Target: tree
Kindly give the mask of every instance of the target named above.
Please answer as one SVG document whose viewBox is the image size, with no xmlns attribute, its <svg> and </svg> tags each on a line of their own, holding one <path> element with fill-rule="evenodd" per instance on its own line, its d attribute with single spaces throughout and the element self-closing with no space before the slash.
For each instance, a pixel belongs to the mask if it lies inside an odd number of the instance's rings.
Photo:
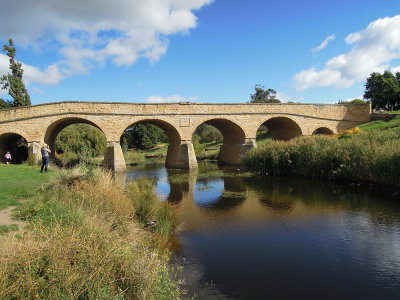
<svg viewBox="0 0 400 300">
<path fill-rule="evenodd" d="M 218 129 L 213 126 L 206 124 L 201 124 L 201 125 L 197 127 L 194 134 L 198 137 L 198 141 L 203 144 L 206 144 L 214 142 L 220 142 L 224 139 L 221 133 Z"/>
<path fill-rule="evenodd" d="M 1 98 L 0 99 L 0 109 L 4 109 L 12 107 L 12 103 Z"/>
<path fill-rule="evenodd" d="M 338 104 L 366 104 L 367 102 L 361 99 L 355 99 L 346 101 L 339 100 Z"/>
<path fill-rule="evenodd" d="M 375 72 L 371 74 L 367 80 L 365 85 L 366 89 L 365 88 L 364 98 L 370 100 L 372 104 L 372 108 L 377 109 L 400 109 L 400 75 L 398 71 L 394 76 L 390 71 L 386 71 L 382 74 Z"/>
<path fill-rule="evenodd" d="M 256 86 L 255 84 L 255 93 L 250 95 L 251 98 L 250 103 L 281 103 L 281 101 L 275 97 L 277 93 L 274 89 L 269 88 L 265 90 L 263 86 L 257 84 Z"/>
<path fill-rule="evenodd" d="M 18 107 L 19 106 L 27 106 L 31 105 L 30 97 L 26 89 L 22 79 L 23 74 L 22 63 L 15 61 L 16 50 L 13 44 L 13 40 L 9 38 L 9 44 L 3 46 L 3 51 L 6 52 L 9 58 L 11 74 L 3 75 L 0 79 L 0 84 L 2 85 L 2 89 L 7 89 L 10 95 L 13 99 L 12 106 Z"/>
<path fill-rule="evenodd" d="M 126 149 L 135 148 L 143 150 L 153 148 L 158 142 L 167 142 L 168 138 L 163 130 L 157 126 L 152 124 L 142 123 L 138 123 L 133 126 L 127 129 L 123 134 L 121 138 L 121 143 L 123 148 Z"/>
<path fill-rule="evenodd" d="M 63 129 L 58 135 L 55 142 L 55 149 L 58 154 L 68 152 L 78 154 L 86 153 L 93 157 L 99 156 L 104 154 L 106 145 L 106 140 L 105 136 L 103 132 L 97 128 L 91 125 L 87 124 L 73 124 Z"/>
</svg>

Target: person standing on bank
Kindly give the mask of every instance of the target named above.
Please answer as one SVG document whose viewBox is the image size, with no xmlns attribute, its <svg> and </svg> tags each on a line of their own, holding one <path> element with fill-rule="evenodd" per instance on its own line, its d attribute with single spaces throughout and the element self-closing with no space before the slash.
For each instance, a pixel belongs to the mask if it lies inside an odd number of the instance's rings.
<svg viewBox="0 0 400 300">
<path fill-rule="evenodd" d="M 6 164 L 9 165 L 11 163 L 12 157 L 10 152 L 8 150 L 5 155 Z"/>
<path fill-rule="evenodd" d="M 40 170 L 41 174 L 43 171 L 43 169 L 46 173 L 48 169 L 49 157 L 49 153 L 51 153 L 51 151 L 48 146 L 47 144 L 43 144 L 42 148 L 41 149 L 42 160 L 41 171 Z"/>
</svg>

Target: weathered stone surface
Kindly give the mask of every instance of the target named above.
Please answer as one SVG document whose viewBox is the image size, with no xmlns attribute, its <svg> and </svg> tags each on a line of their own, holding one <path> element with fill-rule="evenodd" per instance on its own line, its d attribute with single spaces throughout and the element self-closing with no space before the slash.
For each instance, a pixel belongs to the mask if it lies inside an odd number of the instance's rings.
<svg viewBox="0 0 400 300">
<path fill-rule="evenodd" d="M 187 168 L 191 168 L 195 165 L 190 150 L 193 146 L 185 143 L 191 141 L 193 132 L 201 123 L 207 123 L 216 127 L 221 131 L 224 137 L 224 145 L 221 150 L 221 161 L 233 162 L 255 141 L 256 133 L 259 126 L 265 123 L 277 139 L 287 139 L 300 135 L 310 135 L 318 129 L 335 133 L 341 130 L 348 129 L 369 120 L 371 110 L 369 105 L 277 104 L 211 104 L 189 103 L 154 104 L 115 103 L 95 102 L 59 102 L 4 110 L 0 110 L 0 152 L 5 151 L 5 137 L 13 134 L 22 135 L 30 144 L 35 143 L 39 145 L 46 143 L 53 147 L 56 136 L 66 126 L 76 123 L 85 123 L 93 125 L 102 130 L 106 137 L 108 144 L 116 143 L 112 151 L 115 163 L 107 162 L 114 169 L 119 168 L 123 160 L 120 156 L 118 148 L 121 135 L 126 128 L 137 122 L 144 121 L 157 125 L 166 131 L 169 137 L 170 145 L 166 161 L 167 166 L 178 166 L 183 164 Z M 193 162 L 182 163 L 183 156 Z M 30 151 L 35 151 L 33 146 Z M 236 150 L 231 153 L 230 149 Z"/>
<path fill-rule="evenodd" d="M 116 172 L 119 172 L 126 171 L 126 166 L 125 161 L 123 155 L 122 149 L 119 142 L 109 142 L 111 143 L 107 143 L 106 152 L 104 158 L 104 166 Z"/>
</svg>

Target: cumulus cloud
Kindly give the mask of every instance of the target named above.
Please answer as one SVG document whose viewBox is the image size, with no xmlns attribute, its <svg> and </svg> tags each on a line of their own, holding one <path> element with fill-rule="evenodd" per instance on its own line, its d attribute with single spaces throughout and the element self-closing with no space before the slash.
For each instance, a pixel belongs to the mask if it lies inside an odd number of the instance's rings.
<svg viewBox="0 0 400 300">
<path fill-rule="evenodd" d="M 394 67 L 390 70 L 395 73 L 397 72 L 400 72 L 400 66 L 396 66 L 398 67 Z"/>
<path fill-rule="evenodd" d="M 286 93 L 281 92 L 277 92 L 276 98 L 280 100 L 281 102 L 286 103 L 291 101 L 294 102 L 298 102 L 304 100 L 304 98 L 299 96 L 293 96 L 284 94 Z"/>
<path fill-rule="evenodd" d="M 194 11 L 214 0 L 116 0 L 112 1 L 104 0 L 71 0 L 67 1 L 53 0 L 19 0 L 17 1 L 7 1 L 7 9 L 0 9 L 0 18 L 2 22 L 0 29 L 0 39 L 5 40 L 12 37 L 17 44 L 39 50 L 57 49 L 62 58 L 43 70 L 26 65 L 26 79 L 32 74 L 31 82 L 38 82 L 46 84 L 54 84 L 68 76 L 87 73 L 95 67 L 102 66 L 108 59 L 118 66 L 130 66 L 143 56 L 153 62 L 158 60 L 168 50 L 168 35 L 179 33 L 186 33 L 191 29 L 196 27 L 197 21 Z M 2 64 L 0 60 L 0 72 L 3 72 Z"/>
<path fill-rule="evenodd" d="M 58 83 L 66 74 L 62 74 L 57 64 L 53 64 L 49 66 L 45 69 L 41 70 L 36 67 L 23 63 L 22 64 L 22 68 L 24 71 L 24 82 L 28 85 L 33 82 L 49 85 Z M 10 73 L 9 64 L 9 57 L 5 55 L 0 53 L 0 74 L 5 74 Z"/>
<path fill-rule="evenodd" d="M 325 39 L 323 42 L 316 47 L 310 50 L 315 53 L 319 52 L 325 48 L 326 48 L 329 42 L 335 40 L 336 36 L 335 35 L 331 35 L 326 38 Z"/>
<path fill-rule="evenodd" d="M 347 53 L 336 56 L 329 60 L 320 71 L 315 68 L 311 68 L 300 72 L 293 77 L 297 90 L 303 90 L 315 87 L 322 87 L 331 86 L 339 88 L 347 88 L 365 79 L 373 72 L 380 72 L 391 68 L 390 63 L 395 60 L 400 58 L 400 14 L 393 17 L 380 18 L 369 24 L 365 29 L 348 35 L 345 40 L 347 44 L 352 46 L 351 50 Z"/>
<path fill-rule="evenodd" d="M 170 95 L 170 96 L 163 97 L 165 96 L 151 96 L 146 99 L 147 102 L 152 103 L 167 103 L 186 102 L 195 102 L 198 100 L 197 97 L 192 97 L 186 98 L 180 95 Z"/>
</svg>

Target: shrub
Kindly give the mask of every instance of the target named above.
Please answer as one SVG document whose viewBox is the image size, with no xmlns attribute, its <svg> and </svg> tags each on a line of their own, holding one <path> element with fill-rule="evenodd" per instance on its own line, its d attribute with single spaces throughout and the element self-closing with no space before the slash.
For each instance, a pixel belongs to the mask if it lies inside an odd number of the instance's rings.
<svg viewBox="0 0 400 300">
<path fill-rule="evenodd" d="M 319 136 L 311 137 L 303 137 L 284 142 L 276 141 L 248 152 L 242 160 L 243 164 L 249 169 L 263 173 L 275 175 L 298 175 L 316 178 L 329 178 L 345 180 L 362 181 L 400 186 L 400 163 L 399 158 L 400 134 L 394 131 L 380 131 L 362 132 L 352 129 L 353 135 L 347 135 L 347 138 L 339 138 Z"/>
<path fill-rule="evenodd" d="M 35 155 L 33 153 L 29 153 L 28 156 L 27 160 L 27 164 L 30 166 L 34 166 L 38 164 L 38 160 L 37 160 Z"/>
</svg>

